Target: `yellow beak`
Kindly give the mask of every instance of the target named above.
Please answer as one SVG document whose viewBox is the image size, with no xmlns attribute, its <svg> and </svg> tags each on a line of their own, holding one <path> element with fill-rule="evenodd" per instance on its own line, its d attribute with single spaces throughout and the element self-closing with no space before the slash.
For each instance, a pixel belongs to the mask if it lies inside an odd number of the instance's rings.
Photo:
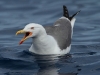
<svg viewBox="0 0 100 75">
<path fill-rule="evenodd" d="M 23 30 L 20 30 L 16 32 L 16 35 L 23 33 L 27 33 Z"/>
<path fill-rule="evenodd" d="M 20 30 L 16 32 L 16 35 L 20 34 L 25 33 L 25 36 L 21 39 L 22 40 L 18 43 L 21 44 L 27 39 L 28 39 L 28 36 L 32 35 L 32 32 L 27 32 L 23 30 Z"/>
</svg>

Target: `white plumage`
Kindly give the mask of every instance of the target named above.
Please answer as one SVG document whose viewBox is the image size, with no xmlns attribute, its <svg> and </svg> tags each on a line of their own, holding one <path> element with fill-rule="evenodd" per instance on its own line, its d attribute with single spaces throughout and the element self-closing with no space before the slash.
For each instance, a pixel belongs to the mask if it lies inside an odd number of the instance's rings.
<svg viewBox="0 0 100 75">
<path fill-rule="evenodd" d="M 35 54 L 46 55 L 55 54 L 59 54 L 61 55 L 69 53 L 71 48 L 71 39 L 72 37 L 74 24 L 76 19 L 72 17 L 74 17 L 77 13 L 78 15 L 78 12 L 71 17 L 69 17 L 68 10 L 64 7 L 66 6 L 63 6 L 64 10 L 64 17 L 59 18 L 54 24 L 55 25 L 51 26 L 43 27 L 42 25 L 34 23 L 30 23 L 26 25 L 24 29 L 17 32 L 16 34 L 25 33 L 25 36 L 24 37 L 20 42 L 21 45 L 26 39 L 31 38 L 32 38 L 32 44 L 30 48 L 29 47 L 29 51 L 35 53 Z"/>
</svg>

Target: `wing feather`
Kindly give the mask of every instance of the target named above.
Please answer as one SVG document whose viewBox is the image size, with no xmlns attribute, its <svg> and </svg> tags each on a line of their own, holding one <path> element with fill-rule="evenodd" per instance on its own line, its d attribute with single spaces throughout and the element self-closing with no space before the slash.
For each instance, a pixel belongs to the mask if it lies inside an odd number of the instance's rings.
<svg viewBox="0 0 100 75">
<path fill-rule="evenodd" d="M 58 44 L 61 49 L 66 49 L 69 45 L 70 47 L 71 41 L 71 36 L 72 30 L 70 20 L 65 17 L 61 17 L 61 18 L 57 20 L 54 24 L 55 25 L 49 26 L 44 26 L 45 29 L 48 35 L 50 35 L 54 37 Z"/>
</svg>

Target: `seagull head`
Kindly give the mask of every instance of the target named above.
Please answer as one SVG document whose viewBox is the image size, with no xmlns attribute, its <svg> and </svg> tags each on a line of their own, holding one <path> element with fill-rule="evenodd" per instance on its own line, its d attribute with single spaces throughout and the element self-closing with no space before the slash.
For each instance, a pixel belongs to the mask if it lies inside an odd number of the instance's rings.
<svg viewBox="0 0 100 75">
<path fill-rule="evenodd" d="M 25 28 L 16 32 L 16 35 L 24 33 L 25 35 L 24 36 L 19 43 L 20 44 L 22 44 L 26 39 L 30 38 L 39 37 L 44 34 L 46 33 L 45 30 L 42 25 L 34 23 L 29 23 L 31 24 L 28 24 L 24 27 Z"/>
</svg>

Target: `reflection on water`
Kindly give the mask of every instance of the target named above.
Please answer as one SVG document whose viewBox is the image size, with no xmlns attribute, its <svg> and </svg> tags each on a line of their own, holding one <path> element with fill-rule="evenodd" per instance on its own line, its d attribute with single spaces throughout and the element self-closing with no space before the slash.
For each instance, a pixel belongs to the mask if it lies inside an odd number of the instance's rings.
<svg viewBox="0 0 100 75">
<path fill-rule="evenodd" d="M 70 62 L 70 61 L 67 60 L 71 59 L 71 55 L 66 55 L 62 56 L 56 55 L 44 55 L 46 56 L 39 55 L 35 55 L 35 58 L 37 63 L 40 68 L 37 74 L 38 75 L 77 75 L 77 73 L 66 73 L 68 72 L 63 73 L 59 72 L 61 64 L 57 63 L 59 62 L 64 63 L 66 63 L 66 64 Z"/>
<path fill-rule="evenodd" d="M 43 74 L 52 75 L 100 75 L 100 28 L 100 0 L 0 0 L 0 75 L 45 75 Z M 69 10 L 70 14 L 71 15 L 76 12 L 76 11 L 81 10 L 80 15 L 79 13 L 76 17 L 77 19 L 74 28 L 73 36 L 72 41 L 72 47 L 70 53 L 72 55 L 66 56 L 53 56 L 55 55 L 49 56 L 42 56 L 34 55 L 28 52 L 27 52 L 29 48 L 31 45 L 31 39 L 26 40 L 23 44 L 24 45 L 19 46 L 18 44 L 19 40 L 23 37 L 21 35 L 16 37 L 15 35 L 16 31 L 23 28 L 26 24 L 34 22 L 34 23 L 38 23 L 44 25 L 53 25 L 54 22 L 63 15 L 62 12 L 62 6 L 65 5 L 66 5 Z"/>
</svg>

